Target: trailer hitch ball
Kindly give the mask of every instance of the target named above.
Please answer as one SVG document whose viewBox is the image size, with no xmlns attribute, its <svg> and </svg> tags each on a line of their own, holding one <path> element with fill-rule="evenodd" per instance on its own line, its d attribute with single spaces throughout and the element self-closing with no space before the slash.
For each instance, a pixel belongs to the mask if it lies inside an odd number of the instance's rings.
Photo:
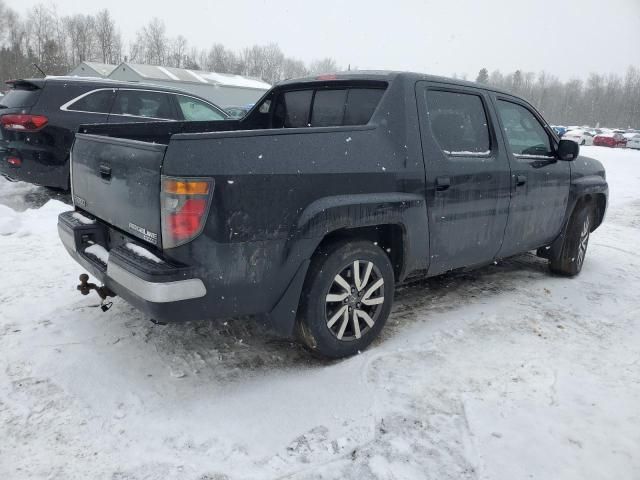
<svg viewBox="0 0 640 480">
<path fill-rule="evenodd" d="M 80 283 L 77 287 L 77 290 L 83 295 L 88 295 L 91 290 L 95 290 L 101 299 L 101 309 L 105 312 L 112 306 L 112 302 L 106 302 L 107 297 L 114 297 L 117 295 L 104 285 L 99 287 L 95 283 L 88 283 L 89 277 L 85 272 L 79 276 Z"/>
<path fill-rule="evenodd" d="M 86 274 L 81 274 L 79 277 L 80 283 L 81 284 L 77 286 L 77 290 L 79 290 L 82 295 L 87 295 L 90 293 L 91 289 L 96 288 L 95 284 L 89 283 L 88 284 L 89 276 Z"/>
</svg>

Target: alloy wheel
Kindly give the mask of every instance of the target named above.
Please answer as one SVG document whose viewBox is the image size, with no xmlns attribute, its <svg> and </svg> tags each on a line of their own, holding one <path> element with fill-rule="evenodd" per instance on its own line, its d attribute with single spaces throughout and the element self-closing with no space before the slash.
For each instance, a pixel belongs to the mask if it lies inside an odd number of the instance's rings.
<svg viewBox="0 0 640 480">
<path fill-rule="evenodd" d="M 579 238 L 578 255 L 577 262 L 578 260 L 578 266 L 581 267 L 585 257 L 587 248 L 590 230 L 590 218 L 591 217 L 587 216 L 584 222 L 582 230 Z"/>
<path fill-rule="evenodd" d="M 385 300 L 384 280 L 380 271 L 372 261 L 356 260 L 344 267 L 335 277 L 326 295 L 326 326 L 338 340 L 347 341 L 359 339 L 374 326 Z"/>
</svg>

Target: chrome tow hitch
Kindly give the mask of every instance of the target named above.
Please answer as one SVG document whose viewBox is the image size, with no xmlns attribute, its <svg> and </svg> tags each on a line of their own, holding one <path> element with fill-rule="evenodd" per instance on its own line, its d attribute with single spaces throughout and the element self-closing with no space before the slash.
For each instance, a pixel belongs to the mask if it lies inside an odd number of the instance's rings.
<svg viewBox="0 0 640 480">
<path fill-rule="evenodd" d="M 88 283 L 89 278 L 89 274 L 81 274 L 79 277 L 80 283 L 77 287 L 77 290 L 83 295 L 88 295 L 91 290 L 95 290 L 101 299 L 101 303 L 100 307 L 103 312 L 105 312 L 111 308 L 113 302 L 107 301 L 107 297 L 114 297 L 117 295 L 104 285 L 99 287 L 93 283 Z"/>
</svg>

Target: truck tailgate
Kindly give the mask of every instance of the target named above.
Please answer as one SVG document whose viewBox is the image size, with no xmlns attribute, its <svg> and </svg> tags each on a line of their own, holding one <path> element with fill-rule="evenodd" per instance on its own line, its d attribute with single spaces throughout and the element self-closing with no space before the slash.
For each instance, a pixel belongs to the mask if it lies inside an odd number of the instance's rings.
<svg viewBox="0 0 640 480">
<path fill-rule="evenodd" d="M 77 134 L 71 153 L 72 192 L 75 205 L 111 225 L 154 245 L 160 245 L 161 218 L 160 201 L 161 168 L 167 145 L 142 142 L 133 140 L 85 134 Z"/>
</svg>

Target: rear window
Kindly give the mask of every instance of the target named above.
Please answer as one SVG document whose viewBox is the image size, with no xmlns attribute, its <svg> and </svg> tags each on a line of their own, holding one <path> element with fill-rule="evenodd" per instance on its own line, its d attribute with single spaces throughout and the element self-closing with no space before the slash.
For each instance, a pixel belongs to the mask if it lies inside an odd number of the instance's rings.
<svg viewBox="0 0 640 480">
<path fill-rule="evenodd" d="M 354 125 L 363 125 L 368 123 L 384 92 L 382 88 L 344 88 L 332 89 L 320 88 L 285 92 L 280 96 L 274 110 L 273 128 L 320 127 Z"/>
<path fill-rule="evenodd" d="M 40 89 L 35 89 L 15 88 L 10 90 L 6 95 L 0 98 L 0 104 L 8 108 L 24 108 L 33 106 L 37 101 L 41 91 Z"/>
<path fill-rule="evenodd" d="M 316 91 L 313 103 L 313 109 L 311 119 L 311 126 L 323 127 L 328 126 L 342 125 L 343 121 L 347 98 L 347 89 L 339 90 L 320 90 Z"/>
</svg>

